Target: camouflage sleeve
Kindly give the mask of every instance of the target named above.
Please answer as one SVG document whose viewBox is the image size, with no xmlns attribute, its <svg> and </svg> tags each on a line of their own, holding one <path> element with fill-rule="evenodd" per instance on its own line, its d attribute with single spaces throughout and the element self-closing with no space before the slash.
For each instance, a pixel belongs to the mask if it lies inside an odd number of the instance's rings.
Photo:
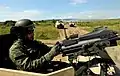
<svg viewBox="0 0 120 76">
<path fill-rule="evenodd" d="M 49 52 L 52 48 L 53 47 L 48 46 L 40 41 L 35 41 L 37 45 L 37 46 L 39 49 L 40 50 L 44 50 L 42 51 L 41 51 L 41 55 L 44 55 Z"/>
<path fill-rule="evenodd" d="M 42 56 L 38 59 L 34 60 L 30 59 L 30 57 L 22 51 L 24 50 L 25 52 L 25 49 L 21 46 L 14 47 L 14 46 L 10 48 L 10 59 L 14 62 L 18 69 L 25 70 L 29 71 L 32 70 L 39 68 L 47 61 L 49 61 L 57 54 L 56 51 L 55 52 L 57 46 L 54 46 L 51 50 L 51 51 L 46 54 L 43 56 Z"/>
</svg>

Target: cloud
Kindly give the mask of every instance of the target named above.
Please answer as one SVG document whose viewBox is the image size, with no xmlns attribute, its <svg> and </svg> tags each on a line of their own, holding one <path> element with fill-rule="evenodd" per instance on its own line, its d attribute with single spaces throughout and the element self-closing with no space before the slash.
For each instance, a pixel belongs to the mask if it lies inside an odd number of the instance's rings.
<svg viewBox="0 0 120 76">
<path fill-rule="evenodd" d="M 13 20 L 18 20 L 24 18 L 26 18 L 34 20 L 41 18 L 40 17 L 43 13 L 43 11 L 35 10 L 28 10 L 18 11 L 14 10 L 7 6 L 0 6 L 0 21 Z"/>
<path fill-rule="evenodd" d="M 11 8 L 5 5 L 0 5 L 0 11 L 5 11 L 10 9 Z"/>
<path fill-rule="evenodd" d="M 87 0 L 71 0 L 70 4 L 76 5 L 77 4 L 87 3 Z"/>
<path fill-rule="evenodd" d="M 27 18 L 33 20 L 49 19 L 60 19 L 71 18 L 86 19 L 105 19 L 116 18 L 120 18 L 120 10 L 96 10 L 88 11 L 74 12 L 70 12 L 62 14 L 54 13 L 55 12 L 51 11 L 52 12 L 43 10 L 42 11 L 34 9 L 33 11 L 33 9 L 25 10 L 20 11 L 14 10 L 13 9 L 9 7 L 4 5 L 5 6 L 1 6 L 0 4 L 0 21 L 13 20 L 18 20 L 23 18 Z"/>
<path fill-rule="evenodd" d="M 119 15 L 120 11 L 120 10 L 95 10 L 91 11 L 87 11 L 79 12 L 75 12 L 71 13 L 73 12 L 69 13 L 63 14 L 52 17 L 50 18 L 56 18 L 54 19 L 60 18 L 61 19 L 68 18 L 72 18 L 85 19 L 105 19 L 116 18 L 120 18 L 120 13 Z"/>
<path fill-rule="evenodd" d="M 90 19 L 106 19 L 113 18 L 117 18 L 119 15 L 120 17 L 119 12 L 120 14 L 120 10 L 95 10 L 93 11 L 87 11 L 80 13 L 78 13 L 79 16 L 77 17 L 82 18 L 84 18 L 87 19 L 85 18 Z"/>
</svg>

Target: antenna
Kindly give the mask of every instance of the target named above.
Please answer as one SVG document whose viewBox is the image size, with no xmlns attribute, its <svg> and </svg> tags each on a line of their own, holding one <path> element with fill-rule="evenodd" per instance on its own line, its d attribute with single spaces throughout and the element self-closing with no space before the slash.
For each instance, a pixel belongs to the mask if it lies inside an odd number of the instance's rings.
<svg viewBox="0 0 120 76">
<path fill-rule="evenodd" d="M 57 21 L 58 24 L 54 26 L 58 27 L 56 28 L 59 29 L 63 29 L 64 33 L 66 39 L 68 40 L 68 38 L 66 30 L 68 28 L 65 28 L 63 23 L 60 23 Z"/>
</svg>

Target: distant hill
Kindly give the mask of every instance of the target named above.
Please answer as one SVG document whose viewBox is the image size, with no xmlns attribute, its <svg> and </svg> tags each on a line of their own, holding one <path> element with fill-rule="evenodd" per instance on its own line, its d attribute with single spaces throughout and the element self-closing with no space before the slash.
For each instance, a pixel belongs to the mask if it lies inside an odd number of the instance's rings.
<svg viewBox="0 0 120 76">
<path fill-rule="evenodd" d="M 102 20 L 104 19 L 61 19 L 64 21 L 71 22 L 69 21 L 78 22 L 78 21 L 82 22 L 93 21 Z"/>
<path fill-rule="evenodd" d="M 46 19 L 40 20 L 36 20 L 33 22 L 46 21 L 53 21 L 53 20 L 57 21 L 61 21 L 70 22 L 71 21 L 76 22 L 80 21 L 81 22 L 93 21 L 104 20 L 120 20 L 120 18 L 116 19 L 84 19 L 72 18 L 68 18 L 64 19 Z M 7 22 L 14 22 L 16 21 L 9 20 L 4 21 Z M 5 22 L 0 22 L 0 24 L 3 24 Z"/>
<path fill-rule="evenodd" d="M 103 20 L 105 19 L 83 19 L 71 18 L 67 18 L 65 19 L 46 19 L 49 20 L 55 20 L 60 21 L 71 22 L 69 21 L 75 22 L 82 21 L 80 22 L 92 21 Z"/>
</svg>

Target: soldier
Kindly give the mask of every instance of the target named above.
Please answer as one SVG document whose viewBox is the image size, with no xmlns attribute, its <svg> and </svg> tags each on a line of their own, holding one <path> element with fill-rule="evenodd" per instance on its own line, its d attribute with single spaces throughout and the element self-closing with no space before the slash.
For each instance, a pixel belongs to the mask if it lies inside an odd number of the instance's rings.
<svg viewBox="0 0 120 76">
<path fill-rule="evenodd" d="M 58 55 L 60 53 L 59 51 L 61 46 L 59 45 L 61 44 L 56 44 L 51 48 L 44 44 L 45 43 L 39 42 L 34 40 L 34 29 L 35 27 L 32 21 L 28 19 L 20 19 L 22 20 L 18 20 L 15 24 L 15 26 L 11 28 L 11 33 L 17 35 L 18 38 L 13 44 L 9 50 L 9 56 L 10 58 L 17 68 L 17 69 L 27 71 L 33 71 L 35 72 L 39 70 L 37 69 L 39 69 L 46 63 L 47 63 L 52 60 L 54 56 Z"/>
</svg>

